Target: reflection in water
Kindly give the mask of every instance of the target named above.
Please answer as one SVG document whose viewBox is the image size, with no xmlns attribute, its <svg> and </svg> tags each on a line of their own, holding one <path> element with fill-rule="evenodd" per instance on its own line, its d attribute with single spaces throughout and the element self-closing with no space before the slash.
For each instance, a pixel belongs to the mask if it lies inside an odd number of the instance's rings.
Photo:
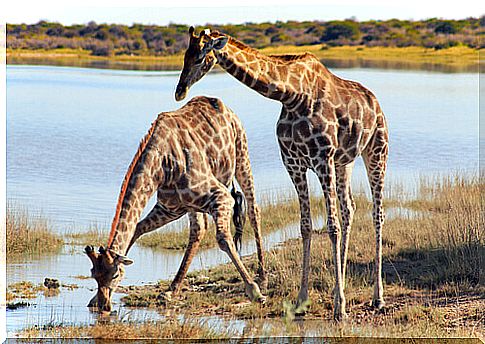
<svg viewBox="0 0 485 344">
<path fill-rule="evenodd" d="M 35 65 L 58 66 L 109 69 L 144 71 L 166 71 L 170 70 L 179 71 L 181 66 L 154 61 L 133 61 L 95 60 L 79 58 L 71 58 L 67 57 L 58 59 L 52 59 L 40 57 L 8 57 L 7 63 L 11 65 Z M 359 59 L 347 59 L 325 58 L 320 60 L 324 65 L 330 68 L 372 68 L 402 70 L 428 71 L 450 73 L 476 73 L 479 67 L 473 64 L 463 65 L 446 65 L 435 63 L 412 61 L 395 61 Z M 221 71 L 217 68 L 216 71 Z"/>
</svg>

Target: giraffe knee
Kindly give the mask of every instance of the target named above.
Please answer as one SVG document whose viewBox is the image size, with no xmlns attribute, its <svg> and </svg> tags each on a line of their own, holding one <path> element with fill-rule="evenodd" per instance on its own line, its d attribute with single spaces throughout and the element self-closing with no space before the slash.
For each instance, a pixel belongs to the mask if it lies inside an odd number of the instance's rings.
<svg viewBox="0 0 485 344">
<path fill-rule="evenodd" d="M 217 233 L 216 237 L 218 245 L 221 250 L 225 252 L 229 252 L 230 248 L 229 247 L 229 241 L 226 236 L 222 233 Z"/>
<path fill-rule="evenodd" d="M 303 239 L 309 238 L 311 235 L 312 227 L 311 220 L 305 219 L 307 218 L 302 218 L 300 223 L 300 227 L 301 233 Z"/>
<path fill-rule="evenodd" d="M 259 225 L 261 221 L 261 213 L 260 208 L 256 203 L 253 208 L 253 211 L 250 211 L 249 215 L 251 223 L 252 226 L 254 227 Z"/>
<path fill-rule="evenodd" d="M 341 233 L 340 228 L 334 224 L 332 223 L 328 223 L 328 233 L 330 238 L 332 242 L 336 242 L 340 239 Z"/>
</svg>

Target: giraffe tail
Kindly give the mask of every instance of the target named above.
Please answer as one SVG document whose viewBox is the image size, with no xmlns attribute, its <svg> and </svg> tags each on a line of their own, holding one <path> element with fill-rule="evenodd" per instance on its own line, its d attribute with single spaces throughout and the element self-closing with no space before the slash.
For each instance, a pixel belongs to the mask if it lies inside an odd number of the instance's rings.
<svg viewBox="0 0 485 344">
<path fill-rule="evenodd" d="M 232 185 L 231 194 L 234 199 L 235 203 L 234 203 L 232 219 L 235 227 L 234 243 L 238 252 L 241 252 L 242 245 L 242 241 L 243 229 L 246 221 L 247 203 L 245 198 L 242 192 L 236 190 L 235 186 L 233 181 Z"/>
</svg>

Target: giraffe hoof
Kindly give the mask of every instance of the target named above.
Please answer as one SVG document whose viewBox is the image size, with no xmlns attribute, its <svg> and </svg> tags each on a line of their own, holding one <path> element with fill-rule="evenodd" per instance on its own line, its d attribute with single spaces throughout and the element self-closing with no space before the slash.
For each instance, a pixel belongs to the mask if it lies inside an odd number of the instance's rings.
<svg viewBox="0 0 485 344">
<path fill-rule="evenodd" d="M 256 297 L 254 301 L 262 305 L 264 305 L 265 304 L 267 299 L 265 295 L 260 294 L 260 295 Z"/>
<path fill-rule="evenodd" d="M 378 309 L 376 310 L 381 310 L 385 305 L 385 301 L 381 299 L 382 300 L 377 299 L 373 299 L 371 304 L 373 308 Z"/>
<path fill-rule="evenodd" d="M 261 290 L 266 290 L 268 286 L 268 279 L 266 275 L 267 274 L 258 274 L 258 276 L 256 276 L 255 281 L 258 285 Z"/>
<path fill-rule="evenodd" d="M 163 292 L 158 295 L 157 299 L 159 303 L 160 304 L 165 305 L 171 302 L 173 296 L 171 291 L 165 291 L 167 292 Z"/>
<path fill-rule="evenodd" d="M 334 320 L 338 322 L 343 321 L 349 318 L 348 314 L 344 311 L 338 311 L 334 312 Z"/>
<path fill-rule="evenodd" d="M 294 314 L 298 316 L 303 316 L 308 312 L 311 302 L 308 298 L 308 297 L 305 299 L 298 299 L 294 310 Z"/>
</svg>

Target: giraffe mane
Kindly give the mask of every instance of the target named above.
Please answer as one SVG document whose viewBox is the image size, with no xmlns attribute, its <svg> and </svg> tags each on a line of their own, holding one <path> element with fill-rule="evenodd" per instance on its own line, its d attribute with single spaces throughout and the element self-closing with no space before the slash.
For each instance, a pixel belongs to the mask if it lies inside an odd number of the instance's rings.
<svg viewBox="0 0 485 344">
<path fill-rule="evenodd" d="M 122 204 L 128 187 L 129 182 L 131 178 L 136 165 L 141 157 L 148 143 L 154 132 L 158 119 L 158 117 L 152 124 L 148 132 L 141 141 L 137 151 L 129 166 L 122 184 L 117 204 L 114 218 L 112 223 L 111 230 L 109 236 L 107 247 L 110 248 L 114 238 L 119 221 L 120 217 Z"/>
<path fill-rule="evenodd" d="M 218 31 L 212 31 L 210 35 L 216 37 L 225 36 L 229 38 L 228 43 L 238 48 L 238 49 L 253 53 L 259 56 L 264 56 L 271 59 L 277 60 L 281 62 L 290 62 L 303 59 L 310 58 L 316 58 L 314 54 L 307 52 L 295 54 L 273 54 L 267 55 L 262 53 L 256 49 L 244 43 L 229 35 L 223 34 Z"/>
<path fill-rule="evenodd" d="M 312 53 L 304 52 L 305 53 L 291 54 L 274 54 L 268 55 L 269 57 L 283 61 L 289 62 L 309 58 L 311 58 L 315 57 Z"/>
</svg>

